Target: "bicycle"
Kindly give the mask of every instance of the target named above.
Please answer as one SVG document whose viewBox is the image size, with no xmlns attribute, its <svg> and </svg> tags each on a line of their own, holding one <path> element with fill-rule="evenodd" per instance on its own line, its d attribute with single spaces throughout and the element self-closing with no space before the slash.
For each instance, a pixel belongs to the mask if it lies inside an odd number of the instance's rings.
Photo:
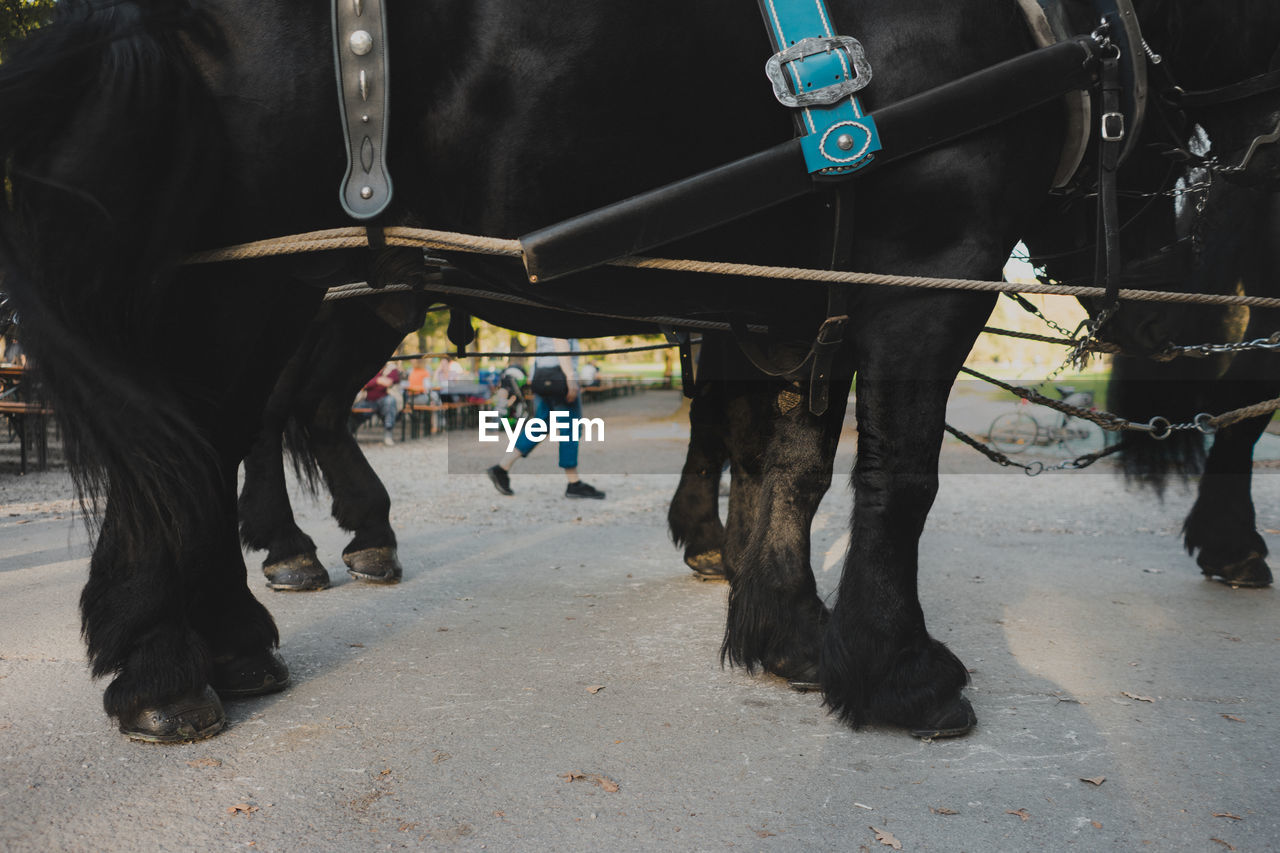
<svg viewBox="0 0 1280 853">
<path fill-rule="evenodd" d="M 1078 456 L 1096 449 L 1104 443 L 1101 428 L 1091 421 L 1064 413 L 1054 412 L 1056 420 L 1047 426 L 1031 414 L 1029 401 L 1020 400 L 1018 410 L 998 415 L 988 429 L 988 439 L 995 448 L 1006 454 L 1017 454 L 1034 447 L 1058 446 L 1069 455 Z M 1077 407 L 1095 410 L 1093 391 L 1076 391 L 1073 386 L 1054 386 L 1063 403 Z"/>
</svg>

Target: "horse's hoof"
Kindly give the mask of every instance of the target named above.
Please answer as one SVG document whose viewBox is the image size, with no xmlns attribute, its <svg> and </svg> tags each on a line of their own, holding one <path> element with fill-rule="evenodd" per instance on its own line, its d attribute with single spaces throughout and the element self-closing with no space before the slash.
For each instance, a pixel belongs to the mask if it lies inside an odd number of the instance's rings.
<svg viewBox="0 0 1280 853">
<path fill-rule="evenodd" d="M 787 679 L 788 687 L 795 691 L 804 693 L 821 691 L 822 687 L 819 678 L 818 667 L 813 665 L 801 673 L 793 675 Z"/>
<path fill-rule="evenodd" d="M 816 661 L 794 661 L 786 659 L 765 661 L 764 667 L 769 673 L 783 679 L 787 682 L 788 687 L 799 692 L 810 692 L 822 690 L 819 678 L 819 669 Z"/>
<path fill-rule="evenodd" d="M 717 549 L 696 554 L 686 553 L 684 560 L 688 567 L 703 580 L 727 578 L 724 569 L 722 552 Z"/>
<path fill-rule="evenodd" d="M 1254 551 L 1242 560 L 1223 566 L 1212 565 L 1202 552 L 1197 558 L 1197 562 L 1206 577 L 1234 587 L 1260 588 L 1270 586 L 1273 580 L 1271 571 L 1262 555 Z"/>
<path fill-rule="evenodd" d="M 970 702 L 964 696 L 957 696 L 955 700 L 938 710 L 925 725 L 911 727 L 910 731 L 913 736 L 924 739 L 931 739 L 962 736 L 970 732 L 975 726 L 977 721 L 975 713 Z"/>
<path fill-rule="evenodd" d="M 120 731 L 132 740 L 154 743 L 184 743 L 203 739 L 213 736 L 223 729 L 226 723 L 226 716 L 218 696 L 211 687 L 207 686 L 160 706 L 142 709 L 119 720 Z"/>
<path fill-rule="evenodd" d="M 250 697 L 278 692 L 289 686 L 291 682 L 288 666 L 274 649 L 265 649 L 259 652 L 214 659 L 211 681 L 213 688 L 219 695 L 228 699 Z"/>
<path fill-rule="evenodd" d="M 273 590 L 288 591 L 309 591 L 326 589 L 330 584 L 330 578 L 325 568 L 317 559 L 313 552 L 288 558 L 269 564 L 263 564 L 263 572 L 267 579 L 267 586 Z"/>
<path fill-rule="evenodd" d="M 343 559 L 348 567 L 348 572 L 353 578 L 374 583 L 387 584 L 398 583 L 402 577 L 402 567 L 398 560 L 396 549 L 392 547 L 377 547 L 343 554 Z"/>
</svg>

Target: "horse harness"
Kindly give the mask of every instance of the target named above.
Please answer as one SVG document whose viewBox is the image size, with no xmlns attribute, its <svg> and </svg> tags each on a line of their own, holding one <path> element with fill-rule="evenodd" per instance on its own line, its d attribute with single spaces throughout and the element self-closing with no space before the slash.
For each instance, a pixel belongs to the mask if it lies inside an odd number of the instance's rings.
<svg viewBox="0 0 1280 853">
<path fill-rule="evenodd" d="M 1095 133 L 1098 161 L 1095 173 L 1099 234 L 1095 277 L 1108 289 L 1104 321 L 1118 301 L 1120 263 L 1116 171 L 1125 153 L 1135 144 L 1147 99 L 1147 59 L 1163 74 L 1162 102 L 1185 108 L 1232 102 L 1280 89 L 1280 50 L 1270 72 L 1218 90 L 1183 93 L 1143 40 L 1131 0 L 1092 0 L 1100 24 L 1090 35 L 1069 35 L 1061 0 L 1019 0 L 1039 49 L 867 114 L 856 96 L 872 80 L 872 69 L 858 40 L 834 32 L 823 0 L 757 0 L 774 52 L 765 69 L 779 103 L 793 111 L 798 136 L 766 151 L 520 237 L 528 280 L 535 284 L 651 249 L 818 190 L 827 193 L 829 216 L 826 262 L 831 269 L 848 268 L 854 235 L 849 178 L 994 125 L 1046 102 L 1066 98 L 1070 133 L 1054 183 L 1061 188 L 1078 182 L 1088 133 Z M 388 209 L 393 187 L 385 160 L 389 100 L 384 0 L 332 0 L 335 66 L 349 166 L 339 192 L 343 209 L 354 218 L 369 223 Z M 847 288 L 829 284 L 826 315 L 804 357 L 779 366 L 741 329 L 734 336 L 755 365 L 769 375 L 795 377 L 808 367 L 810 411 L 819 416 L 828 408 L 831 366 L 849 321 Z M 1280 127 L 1254 140 L 1238 170 L 1242 170 L 1259 146 L 1280 141 Z M 678 336 L 683 366 L 693 366 L 688 335 Z M 370 247 L 385 246 L 380 225 L 368 225 Z M 950 117 L 939 131 L 938 114 Z M 1084 91 L 1095 95 L 1091 109 Z"/>
</svg>

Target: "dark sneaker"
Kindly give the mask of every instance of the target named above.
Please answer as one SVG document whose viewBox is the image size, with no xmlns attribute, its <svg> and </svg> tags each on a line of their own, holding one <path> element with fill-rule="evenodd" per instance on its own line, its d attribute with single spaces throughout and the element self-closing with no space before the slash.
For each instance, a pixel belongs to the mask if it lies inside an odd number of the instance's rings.
<svg viewBox="0 0 1280 853">
<path fill-rule="evenodd" d="M 568 498 L 580 498 L 601 499 L 605 499 L 605 493 L 581 481 L 568 484 L 565 495 Z"/>
<path fill-rule="evenodd" d="M 503 495 L 510 496 L 514 494 L 510 486 L 509 477 L 508 472 L 499 465 L 495 465 L 487 469 L 487 474 L 496 489 Z"/>
</svg>

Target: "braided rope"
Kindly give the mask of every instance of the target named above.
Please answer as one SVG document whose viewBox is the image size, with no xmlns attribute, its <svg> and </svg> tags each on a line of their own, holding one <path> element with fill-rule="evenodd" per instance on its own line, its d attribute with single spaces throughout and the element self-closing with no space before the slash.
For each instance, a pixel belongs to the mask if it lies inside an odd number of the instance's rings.
<svg viewBox="0 0 1280 853">
<path fill-rule="evenodd" d="M 1103 297 L 1106 293 L 1105 288 L 1031 283 L 1012 285 L 1008 282 L 891 275 L 705 261 L 668 259 L 636 256 L 612 261 L 611 265 L 630 268 L 776 279 L 799 280 L 830 284 L 871 285 L 971 291 L 1007 291 L 1014 287 L 1020 292 L 1084 297 Z M 191 264 L 256 259 L 299 253 L 369 247 L 365 227 L 355 226 L 259 241 L 189 255 L 184 261 Z M 486 237 L 450 232 L 397 226 L 385 229 L 386 245 L 403 246 L 494 255 L 521 258 L 524 252 L 518 240 Z M 1222 294 L 1171 293 L 1157 291 L 1122 289 L 1119 298 L 1134 301 L 1230 305 L 1280 309 L 1280 298 Z"/>
<path fill-rule="evenodd" d="M 353 226 L 311 232 L 287 237 L 262 240 L 219 249 L 193 253 L 184 259 L 185 264 L 198 264 L 257 259 L 293 254 L 346 249 L 365 249 L 370 248 L 365 227 Z M 522 257 L 522 249 L 518 240 L 483 237 L 452 232 L 395 226 L 385 229 L 386 244 L 390 246 L 425 248 L 515 257 Z"/>
<path fill-rule="evenodd" d="M 322 300 L 327 302 L 376 294 L 413 291 L 415 288 L 409 285 L 399 284 L 392 284 L 379 288 L 374 288 L 364 283 L 357 283 L 329 288 Z"/>
<path fill-rule="evenodd" d="M 1280 409 L 1280 397 L 1227 412 L 1210 419 L 1209 424 L 1216 430 L 1226 427 L 1243 420 L 1272 413 Z"/>
</svg>

